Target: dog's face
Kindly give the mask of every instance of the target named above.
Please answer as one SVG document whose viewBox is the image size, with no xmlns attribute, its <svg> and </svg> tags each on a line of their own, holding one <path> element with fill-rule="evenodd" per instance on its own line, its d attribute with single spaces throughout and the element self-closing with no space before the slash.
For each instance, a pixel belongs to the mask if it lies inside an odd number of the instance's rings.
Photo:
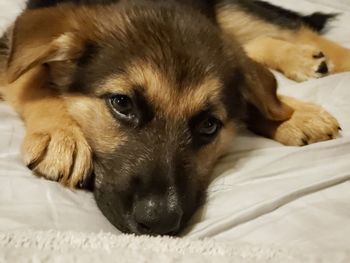
<svg viewBox="0 0 350 263">
<path fill-rule="evenodd" d="M 204 196 L 210 172 L 216 160 L 223 152 L 225 147 L 233 137 L 235 124 L 226 108 L 223 86 L 227 76 L 222 73 L 230 66 L 224 53 L 222 43 L 216 30 L 207 24 L 201 26 L 202 18 L 192 29 L 186 14 L 180 16 L 187 21 L 180 21 L 177 13 L 167 14 L 164 10 L 152 11 L 156 14 L 148 13 L 144 10 L 134 16 L 128 13 L 129 24 L 124 35 L 97 43 L 90 51 L 90 56 L 76 72 L 75 80 L 71 85 L 80 95 L 73 95 L 67 98 L 70 111 L 81 126 L 95 153 L 95 196 L 101 209 L 109 219 L 121 229 L 135 233 L 158 234 L 177 233 L 196 209 Z M 234 74 L 233 70 L 228 70 L 229 74 Z"/>
<path fill-rule="evenodd" d="M 74 12 L 68 7 L 28 12 L 19 19 L 14 34 L 14 44 L 9 70 L 14 79 L 34 65 L 45 64 L 48 68 L 49 81 L 64 93 L 69 111 L 81 127 L 94 152 L 94 165 L 95 177 L 94 192 L 99 207 L 109 220 L 121 230 L 141 234 L 173 234 L 179 232 L 195 211 L 205 195 L 210 173 L 216 161 L 225 151 L 235 132 L 236 120 L 243 112 L 248 100 L 263 111 L 272 112 L 248 87 L 257 72 L 253 65 L 249 62 L 238 47 L 227 50 L 217 28 L 204 18 L 187 10 L 171 6 L 147 4 L 135 6 L 116 5 L 100 8 L 76 8 Z M 30 24 L 38 25 L 47 18 L 60 22 L 55 29 L 44 25 L 41 32 L 25 35 L 33 29 Z M 268 75 L 263 81 L 274 82 Z M 252 77 L 247 77 L 249 69 L 253 71 Z"/>
<path fill-rule="evenodd" d="M 82 128 L 95 153 L 95 196 L 101 209 L 109 219 L 121 229 L 135 233 L 162 234 L 176 233 L 195 211 L 204 194 L 208 181 L 208 176 L 217 158 L 224 152 L 225 148 L 234 135 L 235 122 L 229 117 L 222 99 L 222 89 L 219 79 L 213 76 L 201 76 L 198 80 L 198 75 L 178 76 L 173 75 L 173 69 L 163 73 L 155 66 L 149 66 L 140 62 L 123 72 L 107 77 L 99 84 L 92 84 L 95 89 L 91 97 L 71 96 L 67 98 L 70 111 Z M 183 83 L 179 83 L 179 78 L 184 77 Z"/>
</svg>

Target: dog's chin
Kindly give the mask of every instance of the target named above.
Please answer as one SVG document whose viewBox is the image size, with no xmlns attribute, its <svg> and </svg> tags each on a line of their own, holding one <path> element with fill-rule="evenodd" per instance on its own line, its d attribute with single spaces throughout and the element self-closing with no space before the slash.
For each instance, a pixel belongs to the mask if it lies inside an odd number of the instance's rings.
<svg viewBox="0 0 350 263">
<path fill-rule="evenodd" d="M 138 235 L 157 236 L 175 236 L 179 234 L 180 230 L 172 231 L 168 233 L 161 234 L 149 232 L 144 230 L 145 229 L 140 229 L 140 227 L 135 221 L 131 219 L 129 220 L 127 219 L 125 223 L 125 224 L 127 227 L 123 229 L 127 229 L 127 230 L 122 232 L 132 234 Z M 120 230 L 119 227 L 118 229 Z"/>
<path fill-rule="evenodd" d="M 115 208 L 113 204 L 113 202 L 108 202 L 107 203 L 106 198 L 103 197 L 103 191 L 96 187 L 94 187 L 94 191 L 93 191 L 96 203 L 99 209 L 112 225 L 122 232 L 127 233 L 131 233 L 130 229 L 129 228 L 127 223 L 126 225 L 127 220 L 124 219 L 123 213 L 118 213 Z"/>
</svg>

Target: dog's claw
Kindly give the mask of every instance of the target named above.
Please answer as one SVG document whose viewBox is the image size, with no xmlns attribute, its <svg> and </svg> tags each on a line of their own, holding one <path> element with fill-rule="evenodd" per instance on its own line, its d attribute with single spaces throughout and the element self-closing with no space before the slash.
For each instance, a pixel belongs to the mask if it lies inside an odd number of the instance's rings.
<svg viewBox="0 0 350 263">
<path fill-rule="evenodd" d="M 325 56 L 323 52 L 321 52 L 315 55 L 313 55 L 313 58 L 317 59 L 325 57 Z"/>
<path fill-rule="evenodd" d="M 301 146 L 305 146 L 309 144 L 307 139 L 302 139 L 302 140 L 303 145 Z"/>
<path fill-rule="evenodd" d="M 323 61 L 319 66 L 316 72 L 322 74 L 328 74 L 329 71 L 328 66 L 326 62 L 327 61 Z"/>
</svg>

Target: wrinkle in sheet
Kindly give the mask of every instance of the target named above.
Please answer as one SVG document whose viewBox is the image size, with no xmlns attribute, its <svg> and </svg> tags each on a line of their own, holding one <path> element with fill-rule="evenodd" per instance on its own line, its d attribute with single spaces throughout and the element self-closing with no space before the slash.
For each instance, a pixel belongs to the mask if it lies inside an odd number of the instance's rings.
<svg viewBox="0 0 350 263">
<path fill-rule="evenodd" d="M 231 229 L 239 225 L 255 219 L 268 213 L 270 213 L 279 208 L 302 197 L 322 190 L 345 182 L 350 180 L 350 174 L 349 174 L 329 180 L 327 180 L 299 189 L 298 189 L 285 195 L 280 196 L 270 200 L 266 200 L 258 204 L 243 211 L 237 215 L 212 222 L 208 227 L 200 230 L 200 231 L 191 233 L 191 236 L 196 238 L 213 237 L 219 234 L 224 231 Z M 204 236 L 200 233 L 204 231 L 205 232 Z"/>
</svg>

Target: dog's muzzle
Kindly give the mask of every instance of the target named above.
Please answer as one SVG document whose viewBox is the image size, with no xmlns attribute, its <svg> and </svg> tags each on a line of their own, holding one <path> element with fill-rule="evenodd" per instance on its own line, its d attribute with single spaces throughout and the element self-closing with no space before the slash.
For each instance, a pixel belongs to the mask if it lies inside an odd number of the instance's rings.
<svg viewBox="0 0 350 263">
<path fill-rule="evenodd" d="M 160 235 L 171 235 L 176 233 L 179 231 L 182 217 L 183 213 L 182 209 L 177 200 L 177 198 L 168 193 L 165 195 L 149 195 L 145 197 L 136 199 L 134 202 L 130 221 L 131 228 L 135 230 L 135 232 L 139 234 Z"/>
</svg>

